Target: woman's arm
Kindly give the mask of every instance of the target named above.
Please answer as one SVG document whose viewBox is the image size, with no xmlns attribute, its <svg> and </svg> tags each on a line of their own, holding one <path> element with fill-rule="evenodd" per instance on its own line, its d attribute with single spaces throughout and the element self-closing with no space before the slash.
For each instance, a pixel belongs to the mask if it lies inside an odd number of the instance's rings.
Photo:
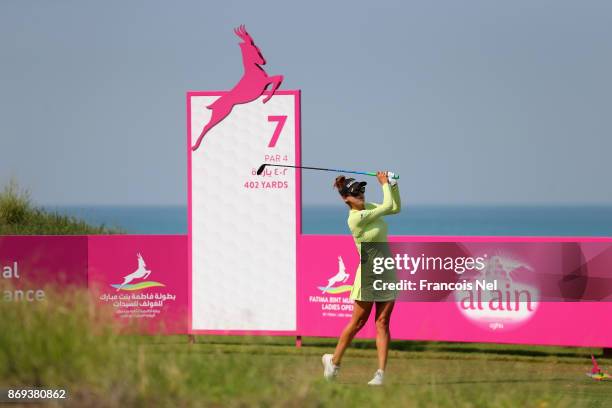
<svg viewBox="0 0 612 408">
<path fill-rule="evenodd" d="M 400 212 L 401 210 L 401 201 L 399 191 L 399 187 L 397 183 L 395 185 L 390 187 L 391 191 L 392 203 L 392 208 L 389 214 L 396 214 Z"/>
<path fill-rule="evenodd" d="M 386 215 L 391 213 L 393 206 L 393 202 L 390 185 L 386 182 L 382 184 L 383 196 L 383 203 L 379 205 L 375 208 L 370 210 L 365 210 L 359 211 L 359 218 L 356 227 L 362 227 L 382 216 Z"/>
</svg>

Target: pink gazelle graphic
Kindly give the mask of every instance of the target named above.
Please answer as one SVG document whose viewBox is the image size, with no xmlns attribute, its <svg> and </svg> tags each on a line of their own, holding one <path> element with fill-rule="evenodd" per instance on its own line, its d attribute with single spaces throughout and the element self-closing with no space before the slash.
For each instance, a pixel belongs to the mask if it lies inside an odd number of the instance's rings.
<svg viewBox="0 0 612 408">
<path fill-rule="evenodd" d="M 246 30 L 244 24 L 234 30 L 235 34 L 243 40 L 239 45 L 241 49 L 244 68 L 244 74 L 238 83 L 227 93 L 220 97 L 207 107 L 212 113 L 210 120 L 204 127 L 196 143 L 192 147 L 193 152 L 198 149 L 206 133 L 226 117 L 227 117 L 236 104 L 242 104 L 250 102 L 260 97 L 269 85 L 273 84 L 271 92 L 262 102 L 267 103 L 281 84 L 283 79 L 283 75 L 268 76 L 261 66 L 266 64 L 266 61 L 251 37 Z"/>
</svg>

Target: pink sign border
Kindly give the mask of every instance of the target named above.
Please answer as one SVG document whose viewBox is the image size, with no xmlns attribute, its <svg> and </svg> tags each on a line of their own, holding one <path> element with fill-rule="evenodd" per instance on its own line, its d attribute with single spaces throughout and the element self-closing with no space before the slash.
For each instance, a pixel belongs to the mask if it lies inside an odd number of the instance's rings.
<svg viewBox="0 0 612 408">
<path fill-rule="evenodd" d="M 227 91 L 187 91 L 186 96 L 187 128 L 187 165 L 188 169 L 187 186 L 187 192 L 188 196 L 187 203 L 188 243 L 188 334 L 237 335 L 280 335 L 291 336 L 298 335 L 298 329 L 297 325 L 298 319 L 297 301 L 298 289 L 298 281 L 296 276 L 296 297 L 295 301 L 296 319 L 295 317 L 296 326 L 295 330 L 283 331 L 249 330 L 193 330 L 192 317 L 192 196 L 191 192 L 192 182 L 192 175 L 191 122 L 191 98 L 195 96 L 221 96 L 229 92 Z M 274 95 L 287 95 L 294 96 L 295 100 L 295 165 L 301 165 L 301 90 L 276 90 Z M 299 255 L 301 228 L 301 176 L 299 171 L 295 171 L 296 205 L 296 272 L 299 261 L 297 258 Z M 271 91 L 266 91 L 261 95 L 269 95 Z"/>
<path fill-rule="evenodd" d="M 401 240 L 403 242 L 612 242 L 612 237 L 608 237 L 552 236 L 429 236 L 395 235 L 389 235 L 391 241 Z M 303 234 L 305 235 L 315 237 L 345 236 L 349 234 Z"/>
</svg>

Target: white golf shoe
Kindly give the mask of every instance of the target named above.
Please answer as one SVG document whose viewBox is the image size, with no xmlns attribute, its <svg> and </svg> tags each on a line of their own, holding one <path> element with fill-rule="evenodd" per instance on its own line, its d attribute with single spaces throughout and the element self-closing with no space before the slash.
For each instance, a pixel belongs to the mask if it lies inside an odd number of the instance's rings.
<svg viewBox="0 0 612 408">
<path fill-rule="evenodd" d="M 325 379 L 329 381 L 333 380 L 337 377 L 340 367 L 334 364 L 332 360 L 333 356 L 332 354 L 324 354 L 322 357 L 322 363 L 324 368 L 324 372 L 323 374 Z"/>
<path fill-rule="evenodd" d="M 379 369 L 380 370 L 377 370 L 372 380 L 368 382 L 368 385 L 376 386 L 380 386 L 383 385 L 384 381 L 384 371 Z"/>
</svg>

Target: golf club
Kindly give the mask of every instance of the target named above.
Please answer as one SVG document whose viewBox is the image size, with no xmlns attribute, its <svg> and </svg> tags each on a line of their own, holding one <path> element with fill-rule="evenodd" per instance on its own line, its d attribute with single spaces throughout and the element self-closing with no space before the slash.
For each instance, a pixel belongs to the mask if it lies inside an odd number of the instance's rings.
<svg viewBox="0 0 612 408">
<path fill-rule="evenodd" d="M 327 171 L 341 173 L 361 174 L 363 175 L 376 176 L 376 172 L 366 172 L 354 171 L 335 169 L 324 168 L 303 166 L 282 165 L 263 163 L 258 169 L 256 174 L 260 176 L 263 172 L 266 166 L 283 167 L 289 168 L 304 169 L 318 170 L 323 171 Z M 399 175 L 394 174 L 393 179 L 399 179 Z"/>
</svg>

